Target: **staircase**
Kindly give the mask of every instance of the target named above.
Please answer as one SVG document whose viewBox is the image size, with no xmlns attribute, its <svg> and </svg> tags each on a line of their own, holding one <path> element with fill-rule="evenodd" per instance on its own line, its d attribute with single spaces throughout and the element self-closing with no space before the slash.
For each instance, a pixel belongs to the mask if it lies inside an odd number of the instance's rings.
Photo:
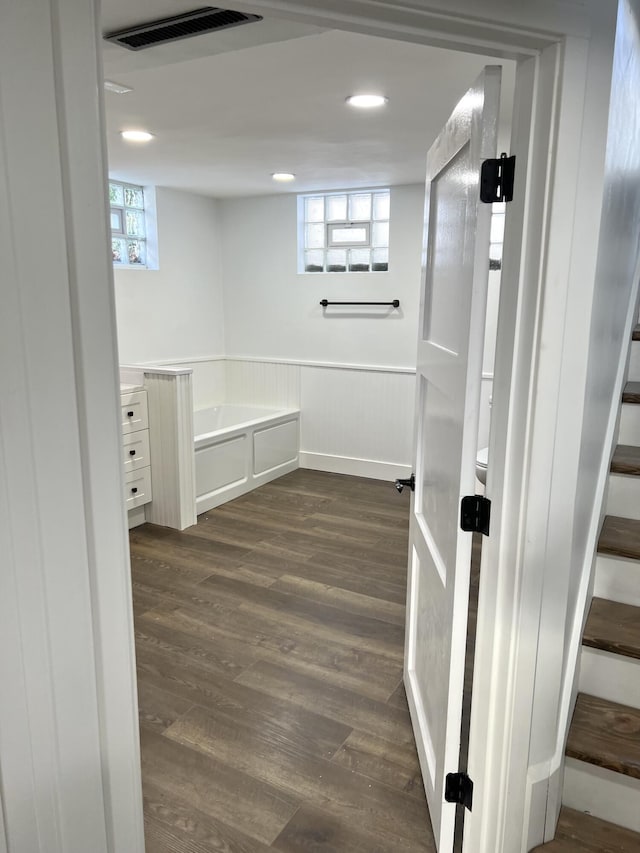
<svg viewBox="0 0 640 853">
<path fill-rule="evenodd" d="M 593 599 L 583 635 L 578 696 L 567 742 L 562 809 L 555 840 L 535 849 L 548 853 L 640 853 L 640 325 L 633 334 L 628 380 L 623 393 L 618 442 L 612 461 L 605 518 L 598 544 Z"/>
</svg>

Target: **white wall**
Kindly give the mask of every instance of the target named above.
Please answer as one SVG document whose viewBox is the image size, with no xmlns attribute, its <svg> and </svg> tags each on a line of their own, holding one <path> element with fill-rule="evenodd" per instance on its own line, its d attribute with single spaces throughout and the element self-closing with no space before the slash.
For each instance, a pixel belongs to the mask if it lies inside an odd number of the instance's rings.
<svg viewBox="0 0 640 853">
<path fill-rule="evenodd" d="M 114 273 L 116 296 L 119 353 L 120 363 L 143 363 L 224 354 L 224 315 L 218 202 L 209 198 L 165 188 L 156 188 L 159 259 L 159 270 L 131 269 L 116 269 Z"/>
<path fill-rule="evenodd" d="M 416 185 L 391 188 L 390 268 L 388 273 L 297 274 L 297 207 L 295 194 L 225 201 L 221 203 L 227 347 L 228 357 L 244 356 L 355 364 L 414 367 L 416 356 L 424 186 Z M 390 312 L 385 309 L 322 309 L 318 302 L 325 297 L 330 300 L 400 300 L 400 309 Z"/>
<path fill-rule="evenodd" d="M 415 356 L 417 336 L 424 192 L 422 184 L 391 188 L 391 269 L 385 274 L 297 274 L 297 205 L 296 194 L 218 201 L 164 189 L 157 190 L 160 270 L 115 270 L 121 363 L 178 362 L 192 366 L 195 408 L 227 402 L 260 402 L 264 405 L 295 405 L 303 407 L 301 431 L 303 465 L 364 475 L 390 477 L 392 473 L 406 474 L 411 463 Z M 490 396 L 499 274 L 490 274 L 489 302 L 490 332 L 485 354 L 480 444 L 488 444 L 488 400 Z M 401 300 L 400 311 L 383 308 L 320 308 L 323 296 L 333 300 Z"/>
<path fill-rule="evenodd" d="M 416 355 L 424 191 L 422 184 L 391 188 L 390 269 L 386 274 L 299 274 L 297 255 L 297 200 L 295 194 L 221 201 L 223 260 L 225 287 L 225 329 L 228 362 L 227 393 L 237 403 L 256 393 L 256 381 L 262 387 L 277 386 L 284 374 L 279 360 L 285 360 L 295 384 L 288 386 L 288 401 L 302 406 L 301 433 L 302 466 L 389 479 L 408 473 L 412 451 L 414 370 Z M 400 301 L 400 309 L 355 307 L 322 309 L 318 302 L 325 297 L 330 300 Z M 290 395 L 297 389 L 297 401 Z"/>
</svg>

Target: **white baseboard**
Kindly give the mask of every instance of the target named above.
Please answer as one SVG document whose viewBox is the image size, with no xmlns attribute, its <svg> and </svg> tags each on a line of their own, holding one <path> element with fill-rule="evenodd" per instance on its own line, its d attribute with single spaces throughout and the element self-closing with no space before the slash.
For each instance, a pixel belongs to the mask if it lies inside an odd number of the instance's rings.
<svg viewBox="0 0 640 853">
<path fill-rule="evenodd" d="M 620 474 L 610 474 L 608 494 L 606 506 L 606 514 L 634 519 L 640 519 L 640 477 Z"/>
<path fill-rule="evenodd" d="M 606 821 L 611 822 L 640 833 L 640 780 L 568 757 L 566 760 L 563 799 L 564 805 L 579 811 L 584 811 Z"/>
<path fill-rule="evenodd" d="M 631 347 L 628 377 L 628 381 L 640 381 L 640 341 L 633 341 Z"/>
<path fill-rule="evenodd" d="M 410 465 L 340 456 L 300 451 L 300 467 L 308 469 L 388 481 L 393 481 L 397 478 L 405 478 L 411 475 L 411 469 Z"/>
<path fill-rule="evenodd" d="M 623 403 L 620 410 L 620 418 L 618 442 L 620 444 L 635 445 L 640 434 L 640 405 L 629 403 Z"/>
<path fill-rule="evenodd" d="M 133 509 L 128 512 L 128 528 L 131 529 L 145 523 L 146 521 L 145 505 L 142 505 Z"/>
<path fill-rule="evenodd" d="M 580 676 L 579 684 L 581 692 L 631 707 L 640 709 L 640 661 L 633 658 L 583 646 L 581 655 Z"/>
<path fill-rule="evenodd" d="M 595 596 L 640 607 L 640 562 L 636 560 L 629 560 L 612 556 L 598 555 L 596 561 L 594 591 Z"/>
</svg>

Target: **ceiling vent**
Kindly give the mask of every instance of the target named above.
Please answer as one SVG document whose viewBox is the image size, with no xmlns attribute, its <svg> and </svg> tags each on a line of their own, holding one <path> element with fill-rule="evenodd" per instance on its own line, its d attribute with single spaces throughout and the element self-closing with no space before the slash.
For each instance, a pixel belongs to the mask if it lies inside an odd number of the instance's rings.
<svg viewBox="0 0 640 853">
<path fill-rule="evenodd" d="M 263 20 L 261 16 L 212 7 L 205 7 L 183 14 L 150 22 L 123 30 L 106 34 L 105 40 L 135 51 L 144 49 L 158 45 L 191 37 L 201 34 Z"/>
</svg>

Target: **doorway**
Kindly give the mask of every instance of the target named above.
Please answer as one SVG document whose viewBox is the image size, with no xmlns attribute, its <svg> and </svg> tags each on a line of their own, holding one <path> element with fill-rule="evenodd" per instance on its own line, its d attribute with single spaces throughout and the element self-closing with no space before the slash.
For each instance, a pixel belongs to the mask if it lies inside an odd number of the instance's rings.
<svg viewBox="0 0 640 853">
<path fill-rule="evenodd" d="M 123 839 L 120 849 L 135 849 L 140 841 L 136 839 L 135 770 L 130 761 L 121 762 L 119 748 L 128 738 L 132 749 L 124 750 L 127 756 L 135 752 L 135 742 L 129 738 L 132 730 L 126 718 L 131 706 L 128 673 L 131 660 L 130 649 L 127 643 L 126 617 L 127 613 L 126 598 L 121 595 L 123 581 L 125 577 L 123 541 L 116 534 L 122 521 L 115 509 L 119 486 L 116 482 L 110 487 L 109 471 L 113 470 L 119 455 L 116 439 L 117 435 L 115 425 L 104 405 L 100 393 L 91 393 L 95 389 L 107 388 L 113 371 L 113 342 L 108 338 L 113 326 L 107 323 L 106 336 L 101 334 L 104 328 L 104 318 L 110 316 L 110 302 L 105 300 L 107 276 L 105 270 L 96 271 L 95 257 L 100 257 L 100 249 L 93 236 L 104 233 L 101 209 L 81 205 L 89 188 L 94 199 L 99 192 L 98 186 L 100 140 L 94 133 L 95 128 L 71 121 L 67 125 L 68 141 L 74 145 L 75 159 L 72 168 L 67 151 L 59 159 L 65 175 L 74 176 L 79 160 L 88 165 L 84 183 L 80 185 L 73 181 L 68 184 L 65 202 L 68 208 L 66 217 L 59 209 L 58 222 L 61 234 L 74 232 L 72 254 L 76 261 L 78 274 L 86 273 L 83 288 L 77 288 L 70 283 L 65 292 L 65 306 L 69 299 L 74 312 L 73 323 L 70 332 L 67 321 L 58 323 L 58 316 L 43 304 L 39 315 L 36 293 L 30 303 L 30 312 L 18 307 L 18 314 L 22 317 L 25 329 L 32 329 L 36 335 L 41 328 L 60 331 L 61 341 L 65 335 L 78 344 L 73 357 L 77 362 L 76 370 L 53 371 L 46 384 L 48 389 L 66 390 L 74 400 L 74 384 L 77 380 L 79 424 L 76 437 L 78 459 L 70 462 L 69 471 L 79 469 L 81 464 L 90 485 L 91 500 L 87 500 L 85 508 L 86 515 L 78 511 L 79 529 L 92 531 L 87 547 L 89 557 L 89 570 L 92 586 L 91 596 L 83 586 L 85 599 L 93 601 L 93 607 L 96 637 L 96 649 L 90 644 L 76 644 L 77 650 L 85 649 L 86 661 L 93 660 L 90 669 L 95 666 L 101 712 L 101 727 L 96 729 L 94 740 L 101 745 L 102 754 L 113 759 L 105 776 L 107 821 L 111 837 Z M 56 44 L 61 43 L 65 47 L 54 55 L 59 72 L 71 62 L 70 71 L 58 94 L 67 104 L 69 117 L 83 112 L 88 116 L 94 114 L 95 84 L 84 86 L 84 82 L 95 70 L 84 54 L 80 62 L 77 50 L 81 44 L 90 43 L 95 22 L 91 19 L 91 10 L 74 9 L 78 14 L 71 27 L 61 26 L 55 33 Z M 504 44 L 506 39 L 511 42 L 506 50 L 514 50 L 514 43 L 518 43 L 515 52 L 525 58 L 528 52 L 542 50 L 558 40 L 558 33 L 584 34 L 589 31 L 584 18 L 577 24 L 557 14 L 555 8 L 546 7 L 541 13 L 536 10 L 536 20 L 526 20 L 527 11 L 512 9 L 508 13 L 517 17 L 520 29 L 505 38 L 504 21 L 500 21 L 500 27 L 491 25 L 490 12 L 486 12 L 481 38 L 483 44 Z M 576 137 L 561 123 L 554 152 L 563 154 L 566 148 L 571 148 L 571 156 L 575 159 L 575 146 L 569 144 Z M 509 773 L 513 772 L 512 793 L 521 791 L 526 773 L 526 755 L 523 770 L 521 754 L 513 765 L 508 766 Z M 537 353 L 535 346 L 529 347 L 528 339 L 517 343 L 519 356 L 516 360 L 516 372 L 520 364 L 532 365 Z M 497 795 L 496 791 L 506 790 L 503 777 L 498 773 L 496 786 L 483 785 L 482 797 L 485 804 L 491 790 L 491 799 L 499 804 L 505 802 L 507 798 Z M 547 130 L 537 122 L 530 135 L 527 128 L 523 137 L 532 142 L 532 150 L 549 149 L 545 144 L 536 149 Z M 504 827 L 504 819 L 491 807 L 481 810 L 484 824 Z M 533 328 L 533 313 L 525 304 L 524 315 L 518 313 L 521 306 L 512 303 L 508 316 L 523 318 L 527 328 Z M 29 25 L 36 22 L 11 18 L 12 33 L 25 36 L 24 43 L 28 42 Z M 20 115 L 12 101 L 3 107 L 6 117 L 12 119 L 6 123 L 8 128 L 19 128 Z M 512 736 L 512 725 L 504 723 L 503 705 L 500 701 L 499 714 L 488 726 L 488 730 L 498 728 Z M 520 566 L 519 560 L 511 560 L 512 554 L 508 543 L 502 548 L 495 564 L 498 575 L 502 560 L 509 562 L 511 568 Z M 448 18 L 445 22 L 441 16 L 439 21 L 429 20 L 431 32 L 445 30 L 450 33 L 457 31 Z M 532 214 L 536 224 L 544 221 L 544 214 L 534 204 L 534 212 L 529 208 L 526 226 L 527 233 L 531 238 Z M 22 212 L 17 201 L 22 194 L 2 194 L 10 211 L 18 215 Z M 486 670 L 492 672 L 490 688 L 494 689 L 494 697 L 503 695 L 500 685 L 502 676 L 489 666 Z M 509 413 L 504 411 L 504 402 L 497 408 L 508 425 L 520 403 L 520 399 L 511 401 Z M 14 54 L 8 44 L 8 69 L 13 63 L 17 77 L 21 66 L 20 57 Z M 512 477 L 508 480 L 511 498 L 522 492 L 520 480 Z M 36 398 L 37 387 L 24 385 L 21 395 L 33 403 Z M 53 720 L 48 704 L 34 702 L 32 707 L 38 707 L 38 715 Z M 75 611 L 66 607 L 66 626 L 69 633 L 77 621 Z M 60 553 L 60 567 L 69 565 L 69 542 L 76 541 L 72 537 L 65 542 L 64 555 Z M 55 563 L 58 552 L 55 541 L 48 540 L 48 560 Z M 581 86 L 563 76 L 562 83 L 563 91 L 573 92 Z M 522 460 L 519 446 L 510 442 L 507 457 Z M 503 598 L 498 601 L 491 591 L 488 599 L 495 603 L 494 612 L 503 612 L 505 606 Z M 50 112 L 42 110 L 32 117 L 43 125 L 51 118 Z M 44 484 L 52 466 L 43 464 L 37 473 L 36 479 L 42 478 Z M 52 67 L 54 60 L 48 52 L 42 52 L 38 58 L 38 67 L 49 61 Z M 510 799 L 510 809 L 519 814 L 523 812 L 517 796 Z M 42 201 L 46 195 L 48 185 L 45 181 L 34 194 Z M 26 251 L 17 253 L 24 263 L 35 263 L 37 259 L 32 257 Z M 533 302 L 539 290 L 534 275 L 528 279 L 533 285 L 527 292 L 533 294 Z M 513 510 L 515 515 L 512 531 L 515 538 L 521 526 L 517 511 Z M 576 58 L 576 43 L 571 41 L 565 46 L 570 57 Z M 491 839 L 503 850 L 503 835 L 490 833 Z M 53 425 L 58 410 L 50 407 L 46 420 Z M 17 611 L 28 617 L 25 603 L 16 600 Z M 86 66 L 88 76 L 71 73 L 71 69 Z M 49 274 L 54 268 L 54 259 L 60 260 L 54 252 L 48 258 Z M 62 664 L 59 647 L 53 646 L 51 655 Z M 81 208 L 86 215 L 72 218 L 67 213 Z M 58 599 L 47 601 L 48 612 L 53 614 Z M 48 20 L 42 22 L 47 39 L 52 37 Z M 45 204 L 50 219 L 59 206 L 57 200 L 49 209 Z M 395 28 L 405 13 L 399 13 L 392 26 L 387 26 L 387 32 Z M 44 144 L 50 138 L 48 133 L 34 134 L 33 139 L 41 138 Z M 519 410 L 523 417 L 522 423 L 527 422 L 527 406 L 521 406 Z M 75 754 L 72 748 L 61 753 L 67 761 Z M 45 636 L 32 619 L 35 637 Z M 486 767 L 485 780 L 494 774 L 494 765 Z M 554 98 L 545 96 L 537 103 L 550 105 Z M 24 301 L 29 292 L 29 277 L 25 277 Z M 24 172 L 35 177 L 34 162 Z M 57 579 L 63 588 L 67 575 L 61 573 Z M 511 655 L 498 655 L 497 660 L 512 661 Z M 420 30 L 426 20 L 422 19 L 418 25 L 414 20 L 414 30 Z M 88 36 L 86 42 L 77 39 L 79 31 Z M 581 169 L 588 158 L 581 149 Z M 60 500 L 64 483 L 57 479 Z M 96 250 L 87 254 L 83 253 L 88 244 Z M 24 726 L 28 736 L 30 722 L 25 717 Z M 510 500 L 509 507 L 519 507 L 519 501 Z M 540 69 L 534 67 L 530 78 L 531 82 Z M 24 431 L 15 430 L 16 438 L 22 439 Z M 29 688 L 18 684 L 21 696 Z M 511 602 L 518 601 L 518 595 L 509 593 Z M 548 187 L 549 183 L 543 180 L 534 185 Z M 556 35 L 540 36 L 541 29 Z M 123 567 L 123 572 L 113 571 L 113 565 Z M 36 441 L 34 437 L 24 434 L 24 440 Z M 521 153 L 526 158 L 529 149 L 525 146 Z M 5 814 L 12 819 L 13 813 L 9 807 Z M 504 709 L 513 709 L 512 704 L 505 702 Z M 120 733 L 116 741 L 112 735 L 116 729 Z M 132 796 L 120 796 L 123 791 L 132 792 Z M 575 197 L 569 192 L 560 200 Z M 576 74 L 583 83 L 587 75 Z M 57 719 L 67 719 L 66 714 L 58 714 Z M 85 749 L 84 754 L 87 760 L 92 753 Z M 588 67 L 587 59 L 583 56 L 583 68 Z M 61 708 L 65 698 L 57 696 Z M 76 506 L 69 494 L 69 506 Z M 122 721 L 122 726 L 114 726 L 115 720 Z M 93 848 L 108 847 L 104 845 L 88 845 Z M 20 91 L 20 82 L 16 79 L 16 90 Z M 50 290 L 51 300 L 58 291 Z M 60 423 L 66 423 L 60 410 Z M 575 98 L 569 97 L 567 102 L 576 103 Z M 505 443 L 510 430 L 505 428 Z M 494 418 L 496 414 L 496 402 L 494 399 Z M 495 739 L 490 739 L 493 751 Z M 64 805 L 67 800 L 61 799 L 59 804 Z M 455 35 L 448 35 L 448 39 L 455 39 Z M 476 26 L 473 31 L 478 37 L 478 31 Z M 7 80 L 15 79 L 8 73 Z M 45 316 L 47 321 L 38 325 Z M 508 507 L 500 511 L 511 512 Z M 480 729 L 485 725 L 480 719 Z M 529 244 L 529 252 L 535 248 Z M 482 843 L 477 849 L 485 849 Z M 60 261 L 60 270 L 65 265 Z M 537 269 L 534 264 L 529 270 Z M 105 458 L 112 464 L 106 465 Z M 93 185 L 91 175 L 96 179 Z M 30 456 L 28 452 L 22 458 Z"/>
<path fill-rule="evenodd" d="M 238 258 L 239 253 L 234 251 L 235 264 L 225 269 L 224 277 L 230 281 L 229 292 L 225 292 L 224 299 L 226 306 L 233 298 L 233 292 L 238 291 L 235 298 L 242 306 L 242 313 L 240 317 L 235 317 L 234 338 L 236 333 L 239 338 L 246 338 L 247 332 L 242 329 L 243 325 L 249 330 L 254 331 L 257 318 L 251 316 L 249 307 L 253 302 L 257 302 L 255 313 L 264 323 L 264 313 L 260 300 L 265 298 L 260 293 L 268 294 L 268 301 L 275 303 L 274 314 L 270 316 L 270 322 L 263 324 L 267 327 L 270 338 L 262 331 L 262 345 L 266 347 L 266 356 L 273 354 L 273 341 L 285 336 L 285 326 L 290 325 L 290 316 L 298 316 L 295 309 L 300 303 L 299 296 L 297 302 L 294 294 L 290 300 L 284 297 L 282 291 L 265 279 L 264 284 L 259 278 L 259 270 L 255 264 L 250 267 L 251 273 L 250 283 L 252 288 L 247 290 L 243 280 L 242 259 Z M 226 212 L 224 203 L 222 206 L 222 215 L 233 223 L 233 227 L 228 226 L 224 234 L 226 243 L 232 242 L 236 231 L 241 231 L 237 224 L 243 222 L 243 237 L 254 250 L 256 255 L 261 259 L 264 251 L 264 257 L 269 258 L 268 254 L 255 236 L 255 231 L 258 227 L 264 229 L 264 223 L 279 218 L 269 214 L 269 199 L 257 199 L 253 198 L 244 202 L 240 199 L 233 199 L 233 203 L 229 205 L 229 212 Z M 315 319 L 319 330 L 313 333 L 318 336 L 324 336 L 327 348 L 325 353 L 331 352 L 335 360 L 335 341 L 345 336 L 345 327 L 347 327 L 350 335 L 358 333 L 359 328 L 366 324 L 366 328 L 373 328 L 376 323 L 380 329 L 379 336 L 390 334 L 385 327 L 391 325 L 389 320 L 395 320 L 384 315 L 368 317 L 361 312 L 352 317 L 349 313 L 332 316 L 326 316 L 318 311 Z M 376 353 L 372 347 L 370 351 L 364 358 L 361 354 L 359 360 L 372 363 L 373 369 L 369 369 L 366 376 L 360 381 L 361 386 L 366 385 L 366 390 L 371 396 L 371 400 L 377 399 L 385 406 L 391 391 L 391 381 L 396 379 L 393 372 L 386 369 L 399 366 L 392 364 L 384 365 L 376 362 Z M 308 434 L 318 430 L 317 424 L 308 425 L 314 415 L 318 414 L 317 409 L 326 409 L 326 400 L 333 396 L 333 392 L 327 390 L 325 385 L 323 395 L 316 400 L 310 400 L 310 396 L 306 387 L 302 389 L 302 394 L 305 399 L 306 404 L 303 410 L 303 421 L 307 420 Z M 417 291 L 406 298 L 403 292 L 401 301 L 404 309 L 402 316 L 403 328 L 402 334 L 406 336 L 414 336 L 417 323 Z M 130 272 L 120 281 L 119 272 L 116 282 L 119 298 L 124 287 L 127 291 L 126 299 L 130 300 L 134 298 L 131 293 L 137 286 L 138 282 L 132 279 L 139 278 L 140 271 L 136 270 L 135 274 Z M 313 276 L 306 276 L 302 279 L 298 278 L 290 287 L 299 291 L 304 290 L 306 295 L 318 297 L 317 288 L 320 286 L 315 283 Z M 355 39 L 342 33 L 341 37 L 344 52 L 350 56 L 350 62 L 355 63 L 357 54 L 356 46 L 358 42 L 362 42 L 362 38 Z M 359 279 L 356 285 L 347 284 L 342 278 L 336 276 L 325 276 L 322 287 L 362 287 L 365 283 L 364 279 Z M 335 361 L 328 368 L 332 378 L 339 377 L 341 372 L 351 375 L 358 369 L 353 363 L 346 363 L 341 365 Z M 300 361 L 306 361 L 304 352 L 293 350 L 291 362 L 297 367 L 301 367 L 302 381 L 306 381 L 308 371 L 305 365 L 300 365 Z M 349 437 L 354 444 L 356 440 L 363 445 L 370 441 L 365 423 Z M 400 206 L 405 194 L 400 187 L 396 201 L 392 198 L 392 216 L 405 214 Z M 395 413 L 396 421 L 405 431 L 413 419 L 409 412 Z M 270 231 L 269 236 L 275 244 L 273 248 L 276 254 L 283 253 L 289 260 L 291 255 L 289 248 L 293 234 L 293 228 L 291 232 L 289 239 L 285 244 L 287 251 L 280 247 L 274 240 Z M 341 421 L 342 435 L 343 439 L 347 432 L 344 425 L 345 419 L 348 423 L 349 404 L 341 400 Z M 369 49 L 377 59 L 385 49 L 389 52 L 391 45 L 382 45 L 379 40 L 374 40 L 374 47 Z M 286 218 L 284 200 L 291 209 L 293 199 L 289 197 L 278 201 L 278 210 L 282 212 L 282 217 L 290 228 L 290 219 Z M 401 264 L 404 260 L 397 244 L 392 249 L 392 264 Z M 322 364 L 315 363 L 311 371 L 311 382 L 318 382 L 318 372 L 324 369 Z M 419 240 L 419 215 L 417 205 L 414 211 L 413 232 Z M 133 181 L 140 180 L 137 176 L 116 171 L 115 178 L 122 180 Z M 371 423 L 375 423 L 376 417 L 371 416 L 372 402 L 363 407 L 361 401 L 357 401 L 356 405 L 369 410 Z M 268 66 L 264 50 L 259 54 L 263 65 L 263 74 L 266 75 Z M 361 179 L 364 183 L 364 189 L 371 185 L 372 180 L 369 174 L 365 173 Z M 308 457 L 313 456 L 316 448 L 305 445 L 302 450 Z M 397 445 L 399 441 L 399 437 L 395 430 L 387 425 L 387 429 Z M 324 190 L 326 186 L 303 186 L 302 189 L 311 190 L 317 192 Z M 277 326 L 273 317 L 279 314 L 284 318 L 284 326 Z M 330 52 L 326 38 L 322 38 L 320 47 L 326 52 Z M 419 244 L 417 239 L 414 246 L 413 256 L 419 260 Z M 126 80 L 134 86 L 139 78 L 133 74 Z M 377 282 L 374 283 L 367 281 L 368 288 L 374 288 L 383 286 Z M 139 328 L 136 332 L 136 345 L 140 346 L 141 334 Z M 233 402 L 250 403 L 263 402 L 254 400 L 239 400 L 235 398 Z M 444 60 L 442 52 L 437 51 L 437 60 L 441 65 Z M 193 356 L 193 351 L 182 353 L 183 359 L 187 361 L 189 356 Z M 408 229 L 400 228 L 396 223 L 396 235 L 401 233 Z M 414 52 L 420 55 L 427 48 L 418 48 Z M 366 167 L 365 163 L 360 163 L 360 173 L 364 172 Z M 403 44 L 402 51 L 406 61 L 407 47 Z M 171 73 L 175 78 L 178 73 L 175 68 L 171 67 Z M 482 63 L 482 58 L 474 58 L 472 63 Z M 329 413 L 337 421 L 336 415 L 329 406 Z M 339 454 L 342 465 L 347 454 Z M 311 54 L 311 48 L 305 44 L 306 53 Z M 351 46 L 350 50 L 344 50 L 347 41 Z M 266 362 L 268 367 L 270 359 L 263 357 L 262 361 Z M 125 324 L 128 330 L 132 324 L 127 322 L 125 317 Z M 159 130 L 156 116 L 156 127 L 161 138 L 162 134 Z M 175 337 L 171 342 L 171 346 L 176 347 Z M 335 183 L 335 179 L 324 178 L 331 183 Z M 276 275 L 284 275 L 278 267 Z M 413 281 L 418 285 L 418 278 L 417 273 Z M 279 57 L 283 52 L 283 48 L 279 46 Z M 196 364 L 193 369 L 200 370 L 201 366 Z M 235 100 L 243 100 L 241 96 L 236 95 Z M 384 377 L 385 371 L 390 372 L 390 376 Z M 357 188 L 352 185 L 348 188 L 352 191 Z M 329 356 L 325 355 L 323 361 L 328 361 Z M 131 364 L 130 357 L 123 359 Z M 379 400 L 386 394 L 387 400 Z M 341 329 L 337 324 L 336 320 L 340 320 Z M 503 130 L 503 136 L 507 135 L 508 131 Z M 118 148 L 114 156 L 118 159 Z M 282 356 L 283 352 L 277 352 L 277 356 Z M 445 108 L 450 111 L 451 103 Z M 462 59 L 456 55 L 456 62 Z M 146 96 L 151 99 L 147 89 Z M 509 94 L 509 85 L 505 88 Z M 295 364 L 296 356 L 300 360 Z M 227 374 L 227 383 L 229 383 L 229 374 Z M 329 428 L 333 426 L 328 420 Z M 256 137 L 262 138 L 259 132 Z M 243 283 L 245 287 L 244 293 L 242 289 Z M 433 65 L 433 59 L 428 61 Z M 166 104 L 167 110 L 171 104 Z M 224 114 L 224 108 L 219 113 Z M 151 153 L 148 159 L 153 159 Z M 415 274 L 418 271 L 416 263 Z M 156 335 L 156 340 L 162 336 Z M 345 145 L 349 144 L 348 137 Z M 157 144 L 161 144 L 160 137 Z M 287 72 L 291 74 L 292 68 Z M 394 186 L 393 193 L 397 191 Z M 255 294 L 254 299 L 249 298 Z M 373 381 L 379 379 L 377 384 Z M 147 169 L 152 168 L 147 164 Z M 391 460 L 386 460 L 388 465 Z M 387 415 L 388 421 L 391 415 Z M 389 439 L 383 436 L 384 440 Z M 418 193 L 413 194 L 418 197 Z M 291 302 L 294 307 L 290 307 Z M 115 123 L 114 119 L 111 124 Z M 405 463 L 409 462 L 408 458 Z"/>
</svg>

